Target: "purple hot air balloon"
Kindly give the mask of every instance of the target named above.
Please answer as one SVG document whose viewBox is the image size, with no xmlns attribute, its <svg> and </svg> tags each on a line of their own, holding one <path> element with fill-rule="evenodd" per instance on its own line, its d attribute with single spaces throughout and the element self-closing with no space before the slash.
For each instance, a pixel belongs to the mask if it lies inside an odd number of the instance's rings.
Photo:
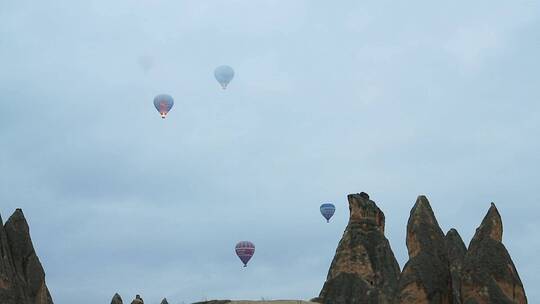
<svg viewBox="0 0 540 304">
<path fill-rule="evenodd" d="M 242 241 L 236 244 L 235 250 L 237 255 L 244 264 L 244 267 L 247 267 L 247 264 L 254 254 L 255 250 L 255 245 L 252 243 L 248 241 Z"/>
<path fill-rule="evenodd" d="M 155 107 L 160 114 L 163 119 L 164 119 L 173 106 L 174 102 L 173 98 L 169 95 L 165 94 L 160 94 L 155 97 L 153 102 Z"/>
</svg>

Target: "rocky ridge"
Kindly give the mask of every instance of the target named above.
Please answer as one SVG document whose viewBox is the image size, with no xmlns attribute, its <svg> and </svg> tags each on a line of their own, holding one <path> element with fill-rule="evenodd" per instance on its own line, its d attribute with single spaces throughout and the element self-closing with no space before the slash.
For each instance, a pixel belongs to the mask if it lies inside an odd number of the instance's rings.
<svg viewBox="0 0 540 304">
<path fill-rule="evenodd" d="M 521 281 L 516 268 L 508 252 L 502 242 L 503 227 L 501 218 L 496 206 L 492 203 L 489 210 L 475 234 L 471 242 L 464 258 L 461 276 L 461 283 L 463 303 L 468 304 L 501 303 L 527 303 L 524 287 Z"/>
<path fill-rule="evenodd" d="M 369 197 L 366 193 L 348 195 L 350 218 L 343 236 L 339 244 L 328 274 L 327 279 L 319 296 L 319 300 L 326 303 L 392 303 L 397 291 L 400 270 L 389 243 L 384 234 L 385 219 L 384 214 Z"/>
<path fill-rule="evenodd" d="M 318 297 L 312 300 L 326 304 L 352 304 L 375 303 L 418 304 L 526 304 L 527 300 L 523 286 L 512 260 L 502 242 L 502 221 L 498 211 L 493 203 L 467 249 L 457 230 L 452 229 L 445 235 L 439 225 L 427 197 L 419 196 L 411 211 L 407 227 L 407 237 L 406 241 L 409 257 L 408 261 L 400 272 L 389 244 L 384 236 L 384 215 L 366 193 L 349 195 L 350 219 L 344 234 L 339 244 L 326 281 Z"/>
</svg>

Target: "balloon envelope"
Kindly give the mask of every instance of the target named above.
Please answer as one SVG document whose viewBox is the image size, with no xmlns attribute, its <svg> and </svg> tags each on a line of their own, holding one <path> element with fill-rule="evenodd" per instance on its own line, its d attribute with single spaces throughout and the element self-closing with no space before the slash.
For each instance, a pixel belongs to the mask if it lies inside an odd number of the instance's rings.
<svg viewBox="0 0 540 304">
<path fill-rule="evenodd" d="M 335 211 L 335 206 L 331 203 L 325 203 L 320 206 L 320 211 L 324 218 L 329 222 L 330 218 L 334 215 Z"/>
<path fill-rule="evenodd" d="M 160 114 L 162 118 L 165 118 L 169 111 L 170 111 L 174 104 L 174 100 L 173 99 L 170 95 L 164 94 L 160 94 L 155 97 L 153 102 L 155 107 Z"/>
<path fill-rule="evenodd" d="M 234 70 L 231 67 L 226 65 L 222 65 L 222 66 L 217 67 L 214 72 L 214 75 L 216 79 L 221 85 L 223 89 L 227 89 L 226 88 L 229 83 L 233 78 L 235 74 Z"/>
<path fill-rule="evenodd" d="M 244 267 L 247 267 L 247 264 L 254 254 L 255 250 L 255 245 L 252 243 L 248 241 L 242 241 L 236 244 L 235 250 L 237 255 L 244 264 Z"/>
</svg>

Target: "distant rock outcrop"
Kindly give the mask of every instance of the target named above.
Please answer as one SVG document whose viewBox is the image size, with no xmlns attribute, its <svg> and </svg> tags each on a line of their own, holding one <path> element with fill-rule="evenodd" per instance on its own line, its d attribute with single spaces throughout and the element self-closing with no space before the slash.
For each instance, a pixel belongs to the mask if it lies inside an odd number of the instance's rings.
<svg viewBox="0 0 540 304">
<path fill-rule="evenodd" d="M 4 226 L 0 217 L 0 298 L 2 304 L 53 304 L 51 296 L 45 282 L 45 274 L 41 264 L 35 252 L 30 236 L 28 224 L 21 209 L 17 209 Z"/>
<path fill-rule="evenodd" d="M 130 303 L 132 304 L 144 304 L 144 301 L 140 295 L 136 295 L 135 299 Z"/>
<path fill-rule="evenodd" d="M 524 288 L 513 262 L 502 241 L 503 228 L 501 218 L 496 206 L 492 203 L 490 209 L 477 230 L 470 244 L 464 260 L 461 281 L 461 287 L 463 302 L 465 304 L 482 304 L 495 303 L 508 304 L 527 303 L 527 299 L 525 293 Z"/>
<path fill-rule="evenodd" d="M 436 219 L 428 200 L 425 196 L 419 196 L 414 206 L 411 211 L 407 227 L 407 237 L 406 242 L 409 255 L 409 260 L 404 267 L 400 278 L 398 303 L 406 304 L 432 303 L 448 304 L 452 304 L 452 286 L 449 266 L 449 262 L 444 235 Z"/>
<path fill-rule="evenodd" d="M 121 297 L 117 292 L 113 297 L 111 303 L 112 304 L 123 304 L 122 298 Z M 144 301 L 140 295 L 136 295 L 135 299 L 130 303 L 132 304 L 144 304 Z M 161 304 L 169 304 L 166 298 L 164 298 L 161 302 Z M 229 300 L 228 302 L 230 302 Z"/>
<path fill-rule="evenodd" d="M 336 304 L 361 303 L 373 304 L 378 303 L 393 303 L 397 290 L 400 270 L 389 243 L 384 234 L 385 218 L 383 213 L 366 193 L 348 195 L 350 218 L 331 265 L 326 281 L 318 298 L 313 300 L 321 303 Z"/>
<path fill-rule="evenodd" d="M 451 229 L 446 235 L 445 239 L 446 243 L 449 262 L 450 272 L 452 284 L 452 295 L 454 304 L 461 304 L 461 279 L 462 267 L 464 259 L 467 249 L 459 233 L 455 229 Z"/>
<path fill-rule="evenodd" d="M 113 297 L 111 301 L 111 304 L 123 304 L 123 301 L 121 297 L 117 292 Z"/>
</svg>

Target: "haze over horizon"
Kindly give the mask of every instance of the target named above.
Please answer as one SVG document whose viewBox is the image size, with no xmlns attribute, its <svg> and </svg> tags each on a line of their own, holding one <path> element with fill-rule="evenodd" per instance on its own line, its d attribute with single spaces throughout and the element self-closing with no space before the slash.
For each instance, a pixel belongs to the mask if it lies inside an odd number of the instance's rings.
<svg viewBox="0 0 540 304">
<path fill-rule="evenodd" d="M 0 211 L 4 222 L 16 208 L 22 208 L 30 225 L 33 242 L 47 275 L 47 283 L 55 303 L 108 303 L 116 291 L 129 301 L 138 293 L 150 304 L 167 297 L 171 304 L 211 299 L 309 299 L 318 295 L 348 218 L 346 194 L 366 191 L 386 214 L 386 235 L 402 268 L 408 258 L 405 244 L 406 222 L 417 195 L 426 194 L 444 231 L 456 227 L 467 245 L 493 200 L 504 221 L 503 241 L 519 271 L 530 303 L 540 303 L 539 251 L 540 247 L 537 194 L 540 177 L 540 3 L 532 1 L 460 1 L 448 2 L 341 1 L 339 5 L 314 1 L 187 1 L 143 0 L 133 1 L 39 2 L 22 0 L 0 2 Z M 243 268 L 233 249 L 239 240 L 251 240 L 258 248 L 248 268 Z M 175 106 L 164 121 L 151 104 L 155 95 L 165 93 L 175 97 Z M 226 63 L 237 72 L 227 90 L 222 90 L 212 75 L 215 67 Z M 338 210 L 328 225 L 319 213 L 319 204 L 332 201 Z"/>
</svg>

